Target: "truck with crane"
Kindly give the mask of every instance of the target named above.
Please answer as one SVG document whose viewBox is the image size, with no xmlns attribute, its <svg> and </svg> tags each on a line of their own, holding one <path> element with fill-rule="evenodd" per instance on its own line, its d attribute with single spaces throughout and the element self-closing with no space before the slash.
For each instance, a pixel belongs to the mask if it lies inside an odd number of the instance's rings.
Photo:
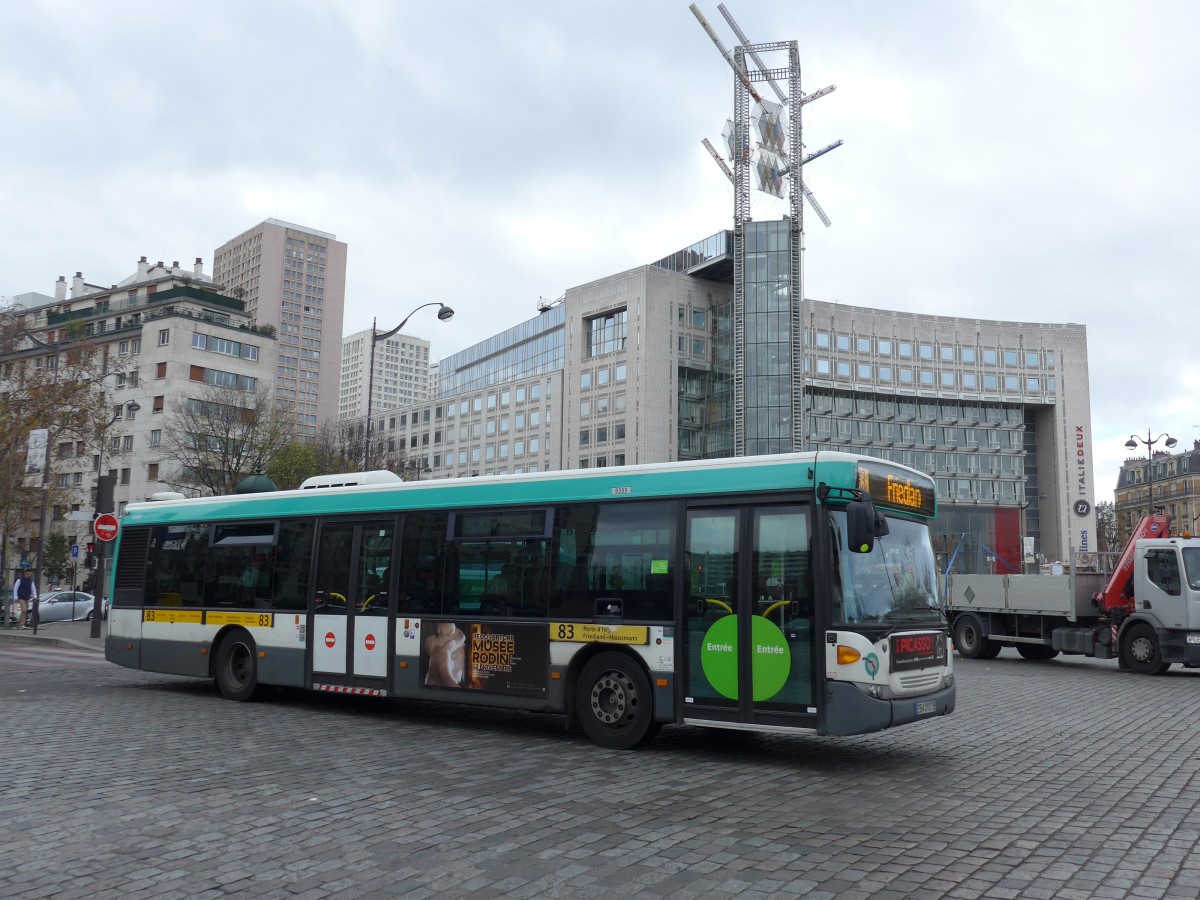
<svg viewBox="0 0 1200 900">
<path fill-rule="evenodd" d="M 1025 659 L 1048 660 L 1062 653 L 1117 660 L 1122 669 L 1159 676 L 1175 664 L 1200 668 L 1200 538 L 1171 535 L 1169 515 L 1148 515 L 1139 521 L 1111 574 L 1081 571 L 1074 565 L 1063 575 L 945 575 L 946 608 L 955 649 L 966 659 L 990 659 L 1010 645 Z"/>
</svg>

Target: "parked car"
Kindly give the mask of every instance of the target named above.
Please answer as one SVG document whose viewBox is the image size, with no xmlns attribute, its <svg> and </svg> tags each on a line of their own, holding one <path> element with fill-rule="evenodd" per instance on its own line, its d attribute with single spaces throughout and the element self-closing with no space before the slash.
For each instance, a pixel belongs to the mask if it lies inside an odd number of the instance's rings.
<svg viewBox="0 0 1200 900">
<path fill-rule="evenodd" d="M 41 597 L 38 610 L 40 624 L 58 621 L 90 621 L 93 615 L 95 599 L 94 595 L 80 591 L 65 590 L 47 593 Z M 107 607 L 102 612 L 102 618 L 107 618 Z"/>
</svg>

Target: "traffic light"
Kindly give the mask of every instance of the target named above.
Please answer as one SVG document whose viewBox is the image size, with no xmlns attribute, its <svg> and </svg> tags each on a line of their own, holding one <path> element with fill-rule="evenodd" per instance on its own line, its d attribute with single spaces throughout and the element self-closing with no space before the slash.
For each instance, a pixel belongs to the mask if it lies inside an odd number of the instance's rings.
<svg viewBox="0 0 1200 900">
<path fill-rule="evenodd" d="M 88 542 L 86 546 L 85 567 L 90 569 L 94 567 L 95 561 L 95 542 Z"/>
</svg>

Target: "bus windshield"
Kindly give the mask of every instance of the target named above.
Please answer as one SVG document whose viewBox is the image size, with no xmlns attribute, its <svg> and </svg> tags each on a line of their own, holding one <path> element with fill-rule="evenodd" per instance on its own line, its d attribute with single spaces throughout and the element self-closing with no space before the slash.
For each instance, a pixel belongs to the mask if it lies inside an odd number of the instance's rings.
<svg viewBox="0 0 1200 900">
<path fill-rule="evenodd" d="M 937 593 L 936 564 L 927 526 L 923 523 L 888 517 L 889 534 L 877 538 L 870 553 L 851 553 L 846 545 L 845 512 L 836 511 L 831 513 L 835 549 L 834 570 L 835 593 L 832 614 L 834 623 L 856 624 L 873 623 L 896 624 L 944 621 Z"/>
</svg>

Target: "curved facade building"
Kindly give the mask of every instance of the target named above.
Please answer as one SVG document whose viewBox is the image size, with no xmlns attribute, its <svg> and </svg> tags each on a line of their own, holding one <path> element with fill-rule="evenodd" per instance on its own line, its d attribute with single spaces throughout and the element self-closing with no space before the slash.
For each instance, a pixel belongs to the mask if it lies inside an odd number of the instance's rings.
<svg viewBox="0 0 1200 900">
<path fill-rule="evenodd" d="M 583 468 L 733 455 L 740 439 L 747 455 L 805 449 L 846 449 L 903 463 L 930 473 L 937 480 L 941 512 L 934 528 L 943 565 L 959 572 L 1023 572 L 1040 557 L 1049 561 L 1096 549 L 1086 332 L 1084 326 L 923 315 L 809 300 L 792 310 L 785 222 L 756 222 L 748 224 L 743 320 L 736 329 L 731 233 L 721 232 L 664 259 L 567 290 L 562 303 L 441 363 L 438 397 L 406 416 L 380 412 L 377 430 L 400 421 L 396 442 L 418 452 L 436 477 L 528 471 L 530 462 L 544 468 Z M 534 427 L 525 382 L 543 382 Z"/>
</svg>

